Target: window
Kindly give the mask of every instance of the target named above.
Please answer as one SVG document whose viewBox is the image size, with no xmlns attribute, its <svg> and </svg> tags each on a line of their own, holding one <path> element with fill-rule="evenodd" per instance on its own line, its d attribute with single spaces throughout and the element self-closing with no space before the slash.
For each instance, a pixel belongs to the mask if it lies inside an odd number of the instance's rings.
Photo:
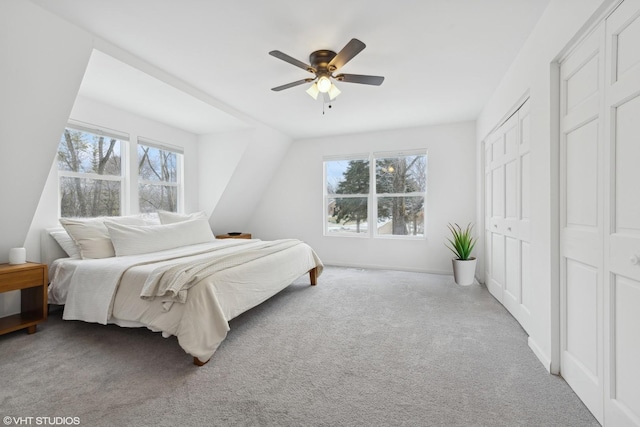
<svg viewBox="0 0 640 427">
<path fill-rule="evenodd" d="M 350 235 L 366 237 L 424 237 L 425 229 L 426 171 L 427 156 L 426 151 L 397 153 L 374 153 L 367 155 L 336 159 L 328 158 L 324 160 L 325 172 L 325 200 L 324 209 L 325 235 Z"/>
<path fill-rule="evenodd" d="M 368 233 L 369 229 L 368 224 L 369 189 L 370 185 L 369 158 L 361 159 L 325 161 L 326 186 L 325 209 L 326 213 L 325 230 L 328 234 L 336 233 L 359 234 Z"/>
<path fill-rule="evenodd" d="M 424 209 L 426 189 L 426 154 L 415 154 L 413 155 L 381 156 L 375 158 L 376 166 L 376 195 L 375 193 L 377 212 L 377 235 L 399 235 L 424 236 L 424 228 L 425 220 Z"/>
<path fill-rule="evenodd" d="M 138 182 L 139 208 L 141 213 L 151 213 L 160 210 L 178 212 L 181 179 L 180 175 L 182 155 L 177 149 L 171 149 L 150 143 L 149 141 L 139 140 L 138 149 L 138 160 L 139 178 Z"/>
<path fill-rule="evenodd" d="M 60 217 L 82 217 L 115 216 L 128 214 L 131 206 L 136 206 L 131 202 L 138 195 L 140 213 L 153 213 L 159 210 L 177 212 L 181 210 L 182 190 L 182 173 L 183 151 L 178 147 L 172 147 L 145 139 L 138 139 L 137 150 L 138 157 L 137 165 L 138 179 L 128 173 L 135 174 L 136 164 L 132 164 L 133 160 L 125 158 L 129 148 L 129 139 L 126 134 L 111 130 L 105 131 L 89 125 L 74 122 L 68 125 L 60 140 L 57 159 L 58 167 L 60 204 Z"/>
<path fill-rule="evenodd" d="M 61 138 L 58 149 L 58 168 L 61 217 L 81 217 L 116 216 L 121 214 L 122 201 L 124 196 L 122 165 L 123 142 L 126 138 L 118 135 L 80 127 L 67 127 Z"/>
</svg>

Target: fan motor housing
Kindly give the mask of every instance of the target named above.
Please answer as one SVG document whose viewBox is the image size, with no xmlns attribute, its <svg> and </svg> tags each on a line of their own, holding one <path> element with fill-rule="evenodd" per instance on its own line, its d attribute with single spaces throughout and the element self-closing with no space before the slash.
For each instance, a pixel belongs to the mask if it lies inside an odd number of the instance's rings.
<svg viewBox="0 0 640 427">
<path fill-rule="evenodd" d="M 335 56 L 337 55 L 336 52 L 329 50 L 318 50 L 311 53 L 309 57 L 310 63 L 313 68 L 317 70 L 322 70 L 335 71 L 333 70 L 329 70 L 328 65 Z"/>
</svg>

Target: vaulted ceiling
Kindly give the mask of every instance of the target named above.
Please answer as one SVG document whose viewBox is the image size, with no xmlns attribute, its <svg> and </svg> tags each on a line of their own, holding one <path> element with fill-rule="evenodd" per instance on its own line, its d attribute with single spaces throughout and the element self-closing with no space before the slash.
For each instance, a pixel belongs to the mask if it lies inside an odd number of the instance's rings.
<svg viewBox="0 0 640 427">
<path fill-rule="evenodd" d="M 144 75 L 97 53 L 92 59 L 83 83 L 81 94 L 198 134 L 240 128 L 247 117 L 272 127 L 294 138 L 303 138 L 471 120 L 475 119 L 515 57 L 547 5 L 549 0 L 404 0 L 393 2 L 357 0 L 327 0 L 320 2 L 301 0 L 245 0 L 237 2 L 213 0 L 118 0 L 31 0 L 46 9 L 198 90 L 216 102 L 194 100 L 158 79 L 143 83 Z M 342 94 L 329 107 L 305 94 L 306 84 L 276 93 L 270 88 L 312 76 L 303 70 L 268 55 L 270 50 L 279 50 L 307 64 L 310 52 L 320 49 L 340 50 L 352 37 L 361 40 L 368 46 L 339 71 L 346 73 L 380 75 L 386 78 L 380 87 L 338 82 Z M 227 111 L 220 111 L 219 105 L 229 106 Z"/>
</svg>

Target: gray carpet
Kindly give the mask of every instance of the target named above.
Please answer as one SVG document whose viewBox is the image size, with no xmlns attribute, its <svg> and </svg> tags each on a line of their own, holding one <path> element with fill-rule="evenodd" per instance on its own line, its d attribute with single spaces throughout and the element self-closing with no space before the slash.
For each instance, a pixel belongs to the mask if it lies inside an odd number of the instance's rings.
<svg viewBox="0 0 640 427">
<path fill-rule="evenodd" d="M 78 417 L 82 426 L 589 426 L 599 424 L 561 378 L 548 374 L 527 346 L 527 336 L 514 319 L 481 286 L 459 287 L 449 277 L 429 274 L 327 267 L 317 287 L 310 287 L 306 275 L 268 301 L 231 321 L 231 332 L 208 364 L 198 369 L 173 338 L 166 339 L 147 330 L 62 321 L 59 310 L 31 336 L 21 332 L 0 336 L 0 417 Z"/>
</svg>

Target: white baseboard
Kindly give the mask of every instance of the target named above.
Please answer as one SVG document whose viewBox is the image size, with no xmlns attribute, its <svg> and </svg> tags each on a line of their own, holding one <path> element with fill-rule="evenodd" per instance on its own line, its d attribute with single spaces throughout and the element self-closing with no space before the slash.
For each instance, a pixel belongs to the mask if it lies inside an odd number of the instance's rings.
<svg viewBox="0 0 640 427">
<path fill-rule="evenodd" d="M 452 276 L 453 277 L 452 271 L 439 270 L 435 270 L 412 268 L 393 266 L 382 265 L 376 264 L 377 265 L 359 264 L 346 264 L 338 262 L 323 261 L 326 266 L 330 266 L 350 268 L 372 269 L 379 270 L 393 270 L 398 271 L 417 272 L 433 274 Z"/>
<path fill-rule="evenodd" d="M 528 344 L 530 348 L 549 373 L 551 373 L 551 361 L 550 357 L 545 354 L 533 339 L 530 336 L 528 339 Z"/>
</svg>

